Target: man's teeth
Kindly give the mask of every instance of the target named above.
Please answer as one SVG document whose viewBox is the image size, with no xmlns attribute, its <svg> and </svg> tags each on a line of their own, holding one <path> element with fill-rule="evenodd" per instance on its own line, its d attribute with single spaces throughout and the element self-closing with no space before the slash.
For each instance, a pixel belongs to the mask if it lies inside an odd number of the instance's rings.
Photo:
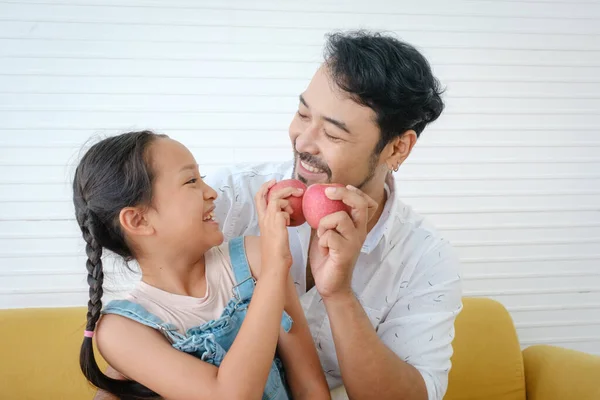
<svg viewBox="0 0 600 400">
<path fill-rule="evenodd" d="M 205 216 L 203 220 L 205 221 L 209 220 L 213 220 L 214 222 L 214 216 L 215 216 L 214 212 L 212 212 L 207 215 L 209 216 Z"/>
<path fill-rule="evenodd" d="M 304 168 L 310 172 L 315 173 L 320 173 L 324 172 L 320 169 L 314 167 L 302 161 L 300 161 L 301 164 L 303 168 Z"/>
</svg>

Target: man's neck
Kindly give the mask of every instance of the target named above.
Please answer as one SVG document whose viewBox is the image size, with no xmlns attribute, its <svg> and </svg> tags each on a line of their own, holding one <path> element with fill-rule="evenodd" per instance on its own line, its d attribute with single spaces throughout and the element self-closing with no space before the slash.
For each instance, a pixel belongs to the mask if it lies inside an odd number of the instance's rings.
<svg viewBox="0 0 600 400">
<path fill-rule="evenodd" d="M 388 197 L 387 192 L 385 189 L 385 183 L 384 183 L 372 188 L 365 188 L 364 192 L 374 200 L 378 205 L 377 209 L 371 218 L 368 222 L 367 227 L 367 232 L 371 231 L 377 223 L 382 214 L 386 204 Z"/>
</svg>

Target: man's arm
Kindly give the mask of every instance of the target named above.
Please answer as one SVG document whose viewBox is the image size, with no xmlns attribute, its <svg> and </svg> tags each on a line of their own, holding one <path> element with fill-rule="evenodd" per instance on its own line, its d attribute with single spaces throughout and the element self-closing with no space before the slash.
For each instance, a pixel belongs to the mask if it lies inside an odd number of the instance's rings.
<svg viewBox="0 0 600 400">
<path fill-rule="evenodd" d="M 460 280 L 457 273 L 458 262 L 447 244 L 429 251 L 440 260 L 436 263 L 429 262 L 433 257 L 424 256 L 422 265 L 418 266 L 408 286 L 402 289 L 398 300 L 375 331 L 354 293 L 344 293 L 324 299 L 329 318 L 343 381 L 350 399 L 418 399 L 441 400 L 446 392 L 454 332 L 454 320 L 462 308 Z M 365 351 L 355 351 L 358 347 Z"/>
<path fill-rule="evenodd" d="M 446 392 L 448 384 L 448 375 L 451 367 L 452 343 L 455 334 L 454 325 L 455 319 L 462 309 L 462 287 L 459 272 L 459 260 L 448 242 L 442 241 L 422 257 L 411 277 L 408 286 L 400 289 L 400 295 L 383 322 L 378 327 L 378 335 L 384 344 L 401 358 L 419 370 L 425 382 L 430 400 L 442 400 Z"/>
<path fill-rule="evenodd" d="M 395 354 L 381 341 L 362 307 L 352 292 L 333 296 L 324 300 L 330 323 L 343 382 L 350 399 L 400 399 L 423 400 L 428 399 L 425 383 L 419 371 L 411 365 L 403 361 Z"/>
<path fill-rule="evenodd" d="M 352 271 L 366 235 L 366 224 L 373 201 L 357 189 L 349 187 L 326 192 L 329 198 L 343 201 L 352 208 L 351 215 L 340 213 L 331 214 L 321 220 L 317 233 L 319 237 L 318 246 L 312 246 L 309 255 L 316 287 L 324 301 L 331 327 L 342 378 L 350 399 L 370 399 L 441 400 L 445 392 L 452 351 L 451 343 L 454 332 L 454 320 L 461 308 L 461 292 L 457 258 L 447 243 L 443 242 L 430 246 L 430 250 L 422 256 L 406 287 L 399 287 L 394 305 L 376 332 L 351 288 Z"/>
</svg>

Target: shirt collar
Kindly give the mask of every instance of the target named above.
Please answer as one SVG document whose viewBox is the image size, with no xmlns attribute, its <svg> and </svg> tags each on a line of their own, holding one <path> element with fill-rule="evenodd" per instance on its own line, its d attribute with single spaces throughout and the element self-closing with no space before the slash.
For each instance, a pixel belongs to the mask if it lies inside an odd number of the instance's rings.
<svg viewBox="0 0 600 400">
<path fill-rule="evenodd" d="M 395 179 L 394 179 L 392 174 L 388 174 L 384 186 L 386 192 L 387 198 L 383 211 L 374 227 L 368 234 L 360 252 L 370 254 L 375 249 L 383 238 L 386 237 L 390 230 L 394 220 L 391 216 L 394 213 L 397 206 L 396 197 Z"/>
</svg>

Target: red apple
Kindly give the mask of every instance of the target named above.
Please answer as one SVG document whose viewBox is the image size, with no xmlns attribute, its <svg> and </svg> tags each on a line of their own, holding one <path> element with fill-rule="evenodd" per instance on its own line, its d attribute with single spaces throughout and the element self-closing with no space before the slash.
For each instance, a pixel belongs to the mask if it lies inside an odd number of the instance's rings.
<svg viewBox="0 0 600 400">
<path fill-rule="evenodd" d="M 340 200 L 330 200 L 325 193 L 325 189 L 329 187 L 344 187 L 344 185 L 338 184 L 313 184 L 305 191 L 302 204 L 304 216 L 309 224 L 313 229 L 317 229 L 321 218 L 333 213 L 340 211 L 345 211 L 350 214 L 351 208 L 345 204 Z"/>
<path fill-rule="evenodd" d="M 288 200 L 293 211 L 290 217 L 290 226 L 298 226 L 304 224 L 306 220 L 303 214 L 303 196 L 298 197 L 290 196 L 286 199 Z M 271 196 L 272 191 L 274 191 L 288 187 L 293 187 L 302 189 L 306 192 L 306 185 L 300 181 L 295 179 L 287 179 L 277 182 L 269 191 L 267 197 L 267 201 L 269 201 Z"/>
</svg>

